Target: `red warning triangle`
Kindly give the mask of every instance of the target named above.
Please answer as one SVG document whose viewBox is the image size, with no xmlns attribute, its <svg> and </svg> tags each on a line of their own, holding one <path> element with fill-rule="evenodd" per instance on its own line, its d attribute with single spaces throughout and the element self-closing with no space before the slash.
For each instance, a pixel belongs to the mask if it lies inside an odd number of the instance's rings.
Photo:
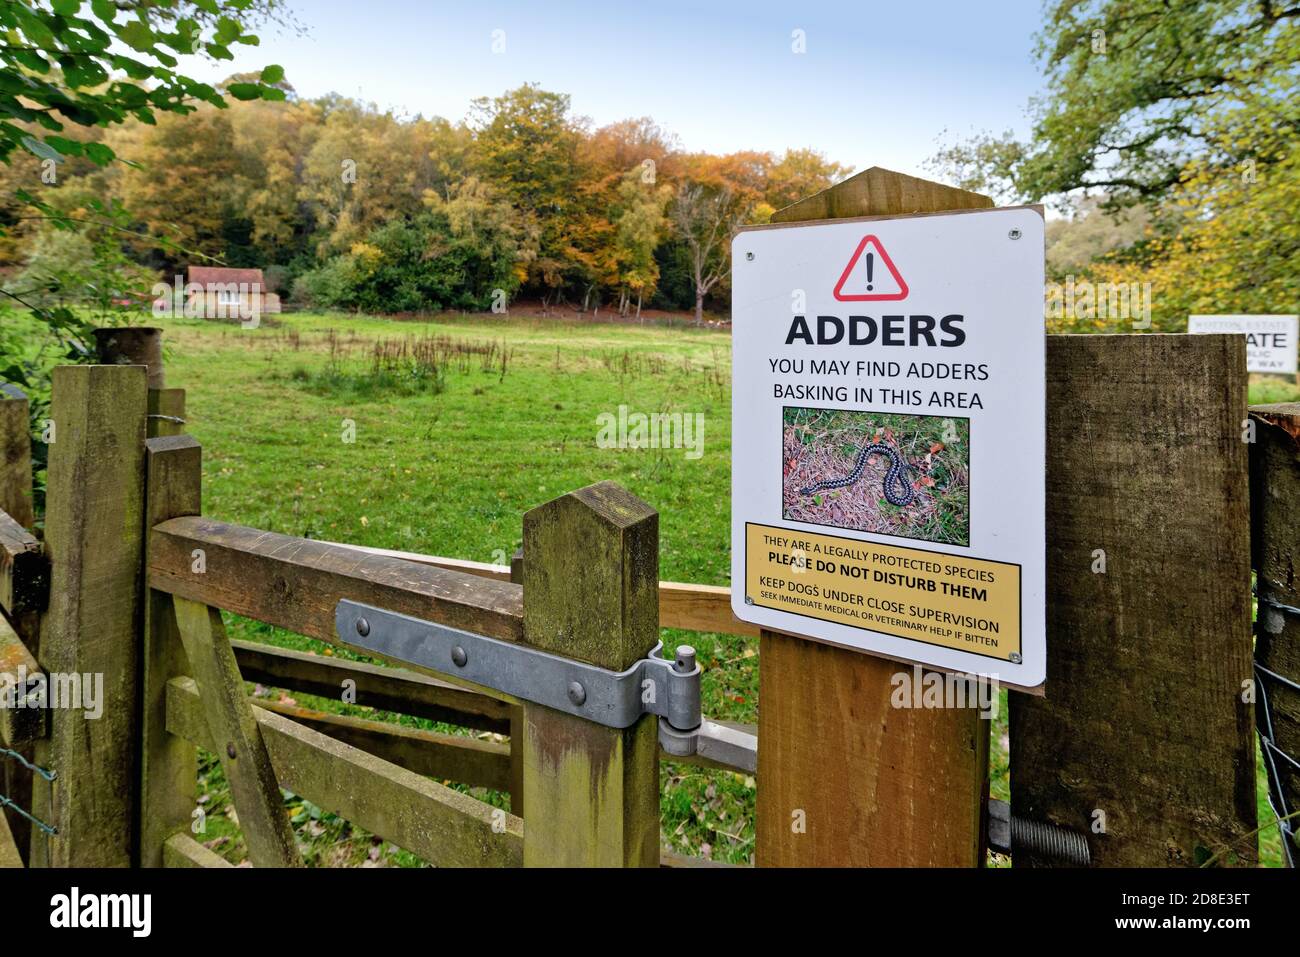
<svg viewBox="0 0 1300 957">
<path fill-rule="evenodd" d="M 895 301 L 905 299 L 909 292 L 907 285 L 876 235 L 870 234 L 863 237 L 851 257 L 833 291 L 835 300 L 850 302 L 859 301 Z"/>
</svg>

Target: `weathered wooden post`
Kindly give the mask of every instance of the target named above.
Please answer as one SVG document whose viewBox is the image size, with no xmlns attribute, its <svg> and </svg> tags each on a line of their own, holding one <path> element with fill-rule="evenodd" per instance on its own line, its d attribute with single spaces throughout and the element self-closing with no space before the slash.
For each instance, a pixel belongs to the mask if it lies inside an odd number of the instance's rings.
<svg viewBox="0 0 1300 957">
<path fill-rule="evenodd" d="M 145 618 L 142 633 L 141 698 L 141 748 L 138 864 L 150 868 L 165 864 L 164 845 L 172 836 L 185 831 L 196 805 L 197 759 L 195 746 L 166 730 L 166 685 L 171 678 L 191 674 L 177 627 L 170 595 L 149 589 L 146 581 Z M 201 448 L 191 436 L 150 437 L 146 443 L 145 555 L 149 549 L 149 529 L 168 519 L 201 514 Z"/>
<path fill-rule="evenodd" d="M 603 482 L 568 494 L 529 511 L 524 517 L 524 556 L 523 581 L 525 641 L 533 647 L 615 671 L 623 671 L 650 652 L 658 640 L 658 515 L 652 508 L 612 482 Z M 658 721 L 649 714 L 627 729 L 613 729 L 539 705 L 524 704 L 524 788 L 526 809 L 524 860 L 525 866 L 657 866 L 659 858 Z"/>
<path fill-rule="evenodd" d="M 521 818 L 524 816 L 524 771 L 524 738 L 525 712 L 522 704 L 509 705 L 510 723 L 509 729 L 511 746 L 510 755 L 511 813 Z M 523 585 L 524 548 L 520 547 L 512 557 L 510 565 L 510 582 Z"/>
<path fill-rule="evenodd" d="M 1257 578 L 1257 702 L 1265 768 L 1268 773 L 1274 809 L 1283 816 L 1300 814 L 1300 770 L 1292 763 L 1300 753 L 1300 644 L 1300 544 L 1300 403 L 1251 406 L 1250 414 L 1257 431 L 1251 450 L 1252 552 Z M 1283 838 L 1291 865 L 1300 859 L 1300 821 L 1293 817 L 1281 823 Z"/>
<path fill-rule="evenodd" d="M 28 400 L 19 390 L 9 387 L 0 391 L 0 509 L 25 528 L 31 529 L 34 519 L 32 496 L 32 469 L 30 429 Z"/>
<path fill-rule="evenodd" d="M 163 361 L 162 330 L 155 327 L 136 327 L 126 326 L 97 328 L 94 332 L 96 347 L 96 358 L 104 365 L 141 365 L 146 367 L 148 378 L 148 387 L 152 390 L 165 389 L 165 374 Z"/>
<path fill-rule="evenodd" d="M 982 808 L 987 786 L 988 726 L 976 707 L 933 710 L 890 708 L 891 677 L 906 665 L 764 629 L 760 639 L 760 691 L 756 863 L 761 866 L 979 866 L 984 858 Z M 873 167 L 773 215 L 780 223 L 993 207 L 989 197 Z"/>
<path fill-rule="evenodd" d="M 5 386 L 0 392 L 0 509 L 22 529 L 31 530 L 34 524 L 32 467 L 29 410 L 29 402 L 22 392 L 11 386 Z M 3 793 L 22 807 L 31 807 L 31 773 L 11 761 L 4 763 L 0 783 Z M 39 623 L 38 612 L 32 611 L 16 616 L 13 622 L 14 638 L 30 653 L 36 651 Z M 25 857 L 30 847 L 30 826 L 27 820 L 15 811 L 7 808 L 1 818 L 8 822 L 14 844 Z M 17 748 L 29 761 L 33 756 L 32 748 Z M 8 570 L 11 583 L 14 579 L 12 568 Z"/>
<path fill-rule="evenodd" d="M 80 688 L 82 699 L 51 709 L 49 738 L 37 748 L 38 763 L 58 774 L 54 782 L 37 781 L 33 798 L 35 815 L 59 828 L 56 836 L 34 835 L 32 863 L 56 866 L 128 866 L 132 863 L 137 784 L 139 644 L 143 548 L 144 449 L 147 399 L 146 369 L 139 366 L 68 366 L 54 369 L 45 529 L 45 549 L 51 563 L 49 608 L 42 618 L 38 657 L 53 686 L 56 674 L 65 691 Z M 102 689 L 101 716 L 87 720 L 87 693 Z"/>
<path fill-rule="evenodd" d="M 1240 840 L 1256 827 L 1253 699 L 1247 694 L 1251 677 L 1245 349 L 1243 337 L 1223 335 L 1083 335 L 1048 337 L 1047 365 L 1048 669 L 1046 698 L 1010 694 L 1011 809 L 1014 816 L 1087 834 L 1092 866 L 1190 866 L 1230 848 L 1240 864 L 1256 860 L 1255 839 Z M 1052 863 L 1013 848 L 1015 866 Z"/>
</svg>

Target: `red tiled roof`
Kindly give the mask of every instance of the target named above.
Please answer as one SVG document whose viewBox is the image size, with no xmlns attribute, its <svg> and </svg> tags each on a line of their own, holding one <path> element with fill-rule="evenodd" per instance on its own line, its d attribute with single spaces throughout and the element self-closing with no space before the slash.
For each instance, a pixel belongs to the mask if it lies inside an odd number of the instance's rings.
<svg viewBox="0 0 1300 957">
<path fill-rule="evenodd" d="M 197 266 L 189 266 L 188 271 L 188 282 L 204 285 L 211 283 L 256 283 L 264 286 L 263 270 L 253 268 L 236 268 Z"/>
</svg>

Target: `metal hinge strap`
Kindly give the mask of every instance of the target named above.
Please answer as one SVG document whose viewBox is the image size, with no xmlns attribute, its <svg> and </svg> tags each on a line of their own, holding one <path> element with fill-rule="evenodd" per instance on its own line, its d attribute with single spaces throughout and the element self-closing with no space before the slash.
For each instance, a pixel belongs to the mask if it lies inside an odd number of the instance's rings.
<svg viewBox="0 0 1300 957">
<path fill-rule="evenodd" d="M 692 648 L 682 645 L 675 660 L 659 657 L 662 643 L 625 672 L 615 672 L 532 648 L 344 599 L 336 607 L 336 632 L 345 644 L 391 659 L 464 679 L 510 695 L 615 728 L 629 727 L 645 714 L 657 714 L 674 733 L 696 732 L 701 723 L 700 670 Z"/>
</svg>

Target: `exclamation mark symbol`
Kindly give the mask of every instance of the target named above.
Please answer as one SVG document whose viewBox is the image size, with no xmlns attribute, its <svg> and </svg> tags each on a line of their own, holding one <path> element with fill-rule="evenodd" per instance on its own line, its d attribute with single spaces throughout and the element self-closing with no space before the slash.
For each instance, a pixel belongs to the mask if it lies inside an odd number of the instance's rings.
<svg viewBox="0 0 1300 957">
<path fill-rule="evenodd" d="M 867 273 L 867 291 L 872 291 L 874 260 L 874 253 L 868 252 L 865 257 L 865 261 Z"/>
</svg>

